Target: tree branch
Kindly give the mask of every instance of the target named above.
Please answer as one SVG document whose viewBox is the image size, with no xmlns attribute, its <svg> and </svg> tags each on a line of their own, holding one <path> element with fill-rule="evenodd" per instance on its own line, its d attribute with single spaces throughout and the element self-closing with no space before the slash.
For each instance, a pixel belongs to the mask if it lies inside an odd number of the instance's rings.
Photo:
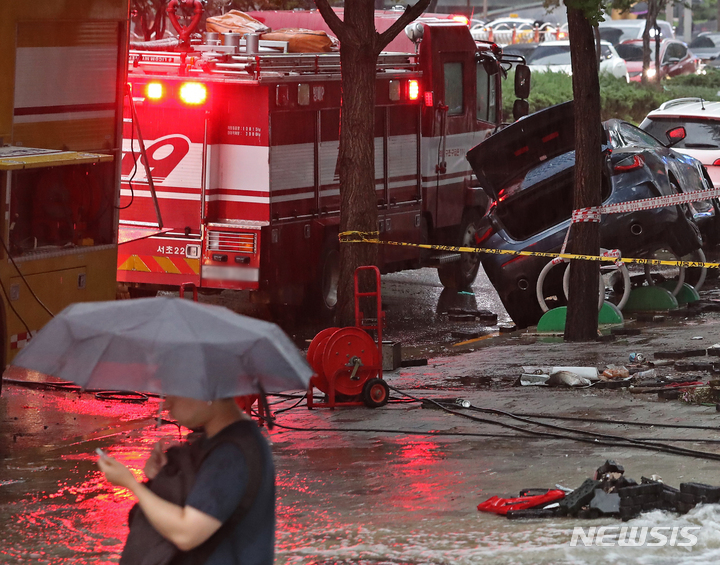
<svg viewBox="0 0 720 565">
<path fill-rule="evenodd" d="M 331 7 L 328 0 L 314 0 L 318 10 L 327 24 L 341 43 L 342 43 L 346 35 L 346 27 L 343 21 L 342 21 Z"/>
<path fill-rule="evenodd" d="M 375 46 L 376 54 L 378 54 L 410 23 L 419 17 L 429 5 L 431 0 L 420 0 L 412 6 L 408 5 L 402 15 L 390 27 L 377 37 Z M 315 0 L 317 2 L 323 0 Z"/>
</svg>

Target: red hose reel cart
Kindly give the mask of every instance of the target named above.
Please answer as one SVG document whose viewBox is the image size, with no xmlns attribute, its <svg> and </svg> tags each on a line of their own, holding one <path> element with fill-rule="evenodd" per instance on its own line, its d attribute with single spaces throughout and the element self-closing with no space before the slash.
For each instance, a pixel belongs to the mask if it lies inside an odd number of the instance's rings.
<svg viewBox="0 0 720 565">
<path fill-rule="evenodd" d="M 354 290 L 355 326 L 342 328 L 332 327 L 321 331 L 313 338 L 307 353 L 307 359 L 315 373 L 310 382 L 307 394 L 307 404 L 309 410 L 315 407 L 355 406 L 364 405 L 374 408 L 385 405 L 389 397 L 389 387 L 382 377 L 382 328 L 384 324 L 384 313 L 381 306 L 381 282 L 379 269 L 374 266 L 362 266 L 357 268 L 354 274 Z M 359 292 L 359 273 L 366 270 L 375 272 L 375 290 L 371 292 Z M 376 307 L 376 319 L 364 318 L 360 308 L 361 297 L 375 297 Z M 320 403 L 313 400 L 313 392 L 315 388 L 326 394 L 328 400 Z M 377 337 L 376 342 L 366 330 L 374 330 Z"/>
</svg>

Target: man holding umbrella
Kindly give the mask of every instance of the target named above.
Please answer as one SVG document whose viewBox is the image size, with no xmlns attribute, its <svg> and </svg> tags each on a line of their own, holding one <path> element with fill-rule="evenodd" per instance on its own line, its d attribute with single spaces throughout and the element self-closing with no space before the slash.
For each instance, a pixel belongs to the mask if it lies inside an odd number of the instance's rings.
<svg viewBox="0 0 720 565">
<path fill-rule="evenodd" d="M 137 498 L 139 507 L 152 527 L 181 551 L 190 553 L 175 555 L 171 563 L 196 562 L 198 554 L 209 554 L 205 563 L 209 565 L 225 565 L 237 563 L 256 565 L 271 565 L 274 560 L 275 492 L 274 485 L 274 470 L 269 446 L 252 420 L 239 410 L 233 399 L 205 402 L 189 398 L 171 396 L 166 399 L 166 406 L 179 424 L 192 429 L 203 428 L 205 433 L 197 441 L 207 444 L 214 438 L 231 435 L 244 436 L 254 442 L 260 456 L 248 457 L 239 446 L 227 441 L 217 445 L 203 460 L 189 494 L 183 506 L 165 500 L 143 483 L 139 483 L 127 467 L 111 457 L 104 455 L 98 460 L 98 466 L 112 484 L 129 489 Z M 142 531 L 134 544 L 130 537 L 120 563 L 138 564 L 147 553 L 147 548 L 143 548 Z M 149 480 L 155 479 L 167 459 L 158 443 L 144 469 Z M 244 499 L 247 509 L 243 516 L 233 518 Z M 259 485 L 251 485 L 252 470 L 259 475 Z M 207 542 L 215 547 L 202 547 Z M 261 468 L 250 469 L 249 464 Z M 219 539 L 211 539 L 217 532 Z"/>
<path fill-rule="evenodd" d="M 131 528 L 120 565 L 184 565 L 188 563 L 214 565 L 272 565 L 274 554 L 274 471 L 270 449 L 256 425 L 237 408 L 234 397 L 259 394 L 264 403 L 265 393 L 307 389 L 312 370 L 293 343 L 276 325 L 236 314 L 226 309 L 175 298 L 163 297 L 128 301 L 83 303 L 71 305 L 45 325 L 13 361 L 14 365 L 72 381 L 87 389 L 139 391 L 165 395 L 168 410 L 181 426 L 204 431 L 197 441 L 164 452 L 157 445 L 144 468 L 150 483 L 139 483 L 125 466 L 102 452 L 98 465 L 111 483 L 130 489 L 139 501 L 131 516 Z"/>
</svg>

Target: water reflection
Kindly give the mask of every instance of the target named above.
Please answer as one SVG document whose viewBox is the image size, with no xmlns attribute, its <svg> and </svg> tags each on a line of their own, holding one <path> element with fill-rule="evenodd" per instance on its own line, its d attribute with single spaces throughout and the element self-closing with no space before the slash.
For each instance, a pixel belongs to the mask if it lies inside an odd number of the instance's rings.
<svg viewBox="0 0 720 565">
<path fill-rule="evenodd" d="M 570 551 L 568 545 L 574 523 L 568 519 L 518 522 L 476 511 L 476 503 L 518 482 L 514 477 L 500 477 L 489 469 L 513 469 L 505 459 L 510 451 L 522 452 L 522 446 L 485 442 L 481 444 L 458 439 L 376 433 L 350 434 L 340 430 L 353 422 L 362 425 L 359 415 L 372 419 L 367 411 L 309 411 L 301 409 L 283 414 L 280 422 L 306 430 L 293 433 L 276 428 L 270 435 L 277 471 L 277 528 L 276 561 L 277 565 L 340 564 L 357 565 L 406 564 L 423 565 L 536 564 L 544 563 L 561 564 L 718 562 L 720 506 L 708 506 L 682 518 L 658 512 L 642 518 L 661 525 L 702 524 L 708 528 L 692 553 L 693 561 L 682 547 L 624 554 L 579 547 Z M 0 564 L 117 564 L 127 532 L 126 518 L 134 499 L 128 492 L 105 482 L 95 463 L 94 448 L 98 446 L 129 465 L 137 477 L 154 442 L 163 437 L 177 437 L 175 428 L 134 427 L 98 440 L 95 423 L 128 426 L 141 408 L 101 402 L 86 394 L 63 399 L 64 393 L 45 394 L 45 422 L 51 422 L 54 408 L 78 405 L 89 419 L 53 435 L 55 444 L 43 443 L 34 435 L 18 439 L 27 442 L 0 460 Z M 0 400 L 9 413 L 22 413 L 22 406 L 38 406 L 38 392 L 19 394 L 11 388 Z M 388 412 L 374 411 L 372 427 L 380 427 Z M 519 474 L 528 461 L 519 455 L 513 462 Z M 617 520 L 597 520 L 580 525 L 617 525 Z M 312 431 L 313 426 L 335 431 Z M 423 415 L 424 420 L 444 415 Z"/>
</svg>

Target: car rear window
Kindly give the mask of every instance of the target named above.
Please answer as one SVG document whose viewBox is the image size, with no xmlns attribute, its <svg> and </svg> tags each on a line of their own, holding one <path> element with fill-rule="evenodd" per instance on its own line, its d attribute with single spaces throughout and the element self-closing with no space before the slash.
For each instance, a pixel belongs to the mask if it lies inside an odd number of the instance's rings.
<svg viewBox="0 0 720 565">
<path fill-rule="evenodd" d="M 643 58 L 643 48 L 641 43 L 628 43 L 622 44 L 616 45 L 616 51 L 621 58 L 627 61 L 642 62 Z M 651 41 L 650 46 L 650 60 L 654 61 L 655 57 L 654 53 L 655 43 Z"/>
<path fill-rule="evenodd" d="M 666 132 L 680 126 L 684 127 L 686 131 L 686 138 L 672 146 L 674 148 L 701 149 L 720 149 L 720 121 L 701 119 L 670 118 L 654 119 L 646 119 L 641 125 L 641 129 L 649 133 L 658 140 L 667 141 Z"/>
<path fill-rule="evenodd" d="M 560 65 L 566 65 L 571 63 L 570 49 L 569 45 L 565 46 L 539 46 L 528 59 L 528 64 L 551 65 L 555 64 Z"/>
<path fill-rule="evenodd" d="M 571 218 L 573 208 L 573 197 L 575 152 L 571 151 L 553 159 L 549 159 L 527 172 L 525 176 L 519 179 L 500 194 L 500 202 L 497 208 L 497 216 L 509 236 L 516 241 L 525 240 Z M 602 200 L 608 199 L 610 192 L 605 175 L 602 177 Z"/>
</svg>

